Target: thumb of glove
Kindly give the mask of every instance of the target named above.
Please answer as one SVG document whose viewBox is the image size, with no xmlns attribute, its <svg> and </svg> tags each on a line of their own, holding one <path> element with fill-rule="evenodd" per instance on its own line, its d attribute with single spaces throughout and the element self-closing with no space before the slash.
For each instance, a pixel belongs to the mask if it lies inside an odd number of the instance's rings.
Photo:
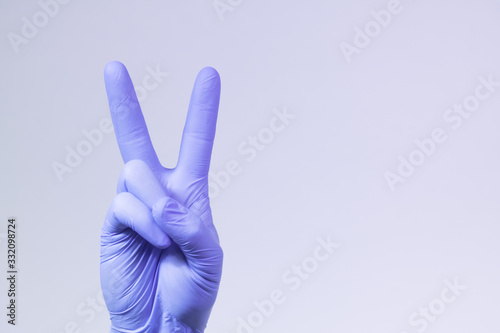
<svg viewBox="0 0 500 333">
<path fill-rule="evenodd" d="M 220 275 L 222 267 L 222 249 L 213 235 L 202 220 L 194 213 L 174 199 L 170 197 L 162 197 L 152 206 L 152 211 L 154 219 L 157 224 L 178 246 L 183 253 L 189 266 L 201 275 L 209 280 L 220 280 Z"/>
</svg>

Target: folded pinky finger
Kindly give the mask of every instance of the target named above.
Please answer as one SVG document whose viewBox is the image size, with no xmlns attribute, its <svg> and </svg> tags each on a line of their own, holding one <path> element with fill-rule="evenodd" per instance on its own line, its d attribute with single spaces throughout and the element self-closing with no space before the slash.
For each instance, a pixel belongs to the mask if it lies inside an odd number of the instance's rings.
<svg viewBox="0 0 500 333">
<path fill-rule="evenodd" d="M 103 230 L 109 233 L 119 233 L 128 228 L 132 229 L 148 242 L 158 248 L 164 249 L 170 246 L 171 242 L 170 237 L 163 232 L 156 223 L 154 219 L 150 208 L 132 194 L 127 192 L 123 192 L 116 195 L 107 213 L 103 228 Z"/>
</svg>

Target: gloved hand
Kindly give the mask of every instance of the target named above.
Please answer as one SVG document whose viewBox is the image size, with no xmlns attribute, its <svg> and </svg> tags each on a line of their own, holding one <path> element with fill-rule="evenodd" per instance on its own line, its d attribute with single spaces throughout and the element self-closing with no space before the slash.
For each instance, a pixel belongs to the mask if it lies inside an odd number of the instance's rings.
<svg viewBox="0 0 500 333">
<path fill-rule="evenodd" d="M 101 285 L 111 320 L 111 332 L 203 332 L 216 298 L 221 277 L 223 255 L 212 219 L 208 195 L 208 173 L 216 125 L 220 91 L 220 80 L 217 72 L 212 68 L 205 68 L 198 74 L 192 93 L 177 166 L 171 170 L 161 166 L 153 147 L 130 77 L 124 65 L 118 62 L 111 62 L 106 66 L 104 75 L 109 104 L 118 145 L 125 165 L 119 178 L 117 192 L 106 216 L 101 235 Z"/>
</svg>

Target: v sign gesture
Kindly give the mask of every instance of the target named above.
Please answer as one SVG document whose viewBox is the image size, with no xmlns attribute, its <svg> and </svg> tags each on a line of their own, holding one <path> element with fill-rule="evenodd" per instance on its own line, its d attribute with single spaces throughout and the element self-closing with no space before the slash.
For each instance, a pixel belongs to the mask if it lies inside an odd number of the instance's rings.
<svg viewBox="0 0 500 333">
<path fill-rule="evenodd" d="M 203 332 L 216 298 L 221 277 L 223 254 L 212 219 L 208 195 L 208 174 L 215 132 L 220 93 L 220 81 L 218 73 L 212 68 L 207 67 L 201 70 L 195 81 L 183 134 L 180 154 L 177 166 L 170 170 L 161 165 L 153 148 L 131 79 L 124 65 L 118 62 L 111 62 L 106 66 L 104 75 L 107 94 L 117 141 L 125 165 L 119 178 L 116 195 L 109 209 L 103 225 L 101 239 L 101 285 L 111 320 L 111 332 L 157 333 L 164 332 Z"/>
</svg>

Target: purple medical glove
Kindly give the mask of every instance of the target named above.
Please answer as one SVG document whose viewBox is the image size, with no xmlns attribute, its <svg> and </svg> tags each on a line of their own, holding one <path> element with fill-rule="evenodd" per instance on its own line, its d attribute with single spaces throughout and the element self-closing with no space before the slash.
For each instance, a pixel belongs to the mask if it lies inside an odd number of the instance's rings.
<svg viewBox="0 0 500 333">
<path fill-rule="evenodd" d="M 157 333 L 170 332 L 203 332 L 216 298 L 221 277 L 223 254 L 212 219 L 208 195 L 208 174 L 216 124 L 220 92 L 220 80 L 217 72 L 212 68 L 205 68 L 199 73 L 194 86 L 184 129 L 178 165 L 172 169 L 165 168 L 161 165 L 153 148 L 131 79 L 124 65 L 118 62 L 110 62 L 105 69 L 105 82 L 115 133 L 123 160 L 125 164 L 118 182 L 117 193 L 109 209 L 102 229 L 101 242 L 101 285 L 111 320 L 111 332 Z"/>
</svg>

